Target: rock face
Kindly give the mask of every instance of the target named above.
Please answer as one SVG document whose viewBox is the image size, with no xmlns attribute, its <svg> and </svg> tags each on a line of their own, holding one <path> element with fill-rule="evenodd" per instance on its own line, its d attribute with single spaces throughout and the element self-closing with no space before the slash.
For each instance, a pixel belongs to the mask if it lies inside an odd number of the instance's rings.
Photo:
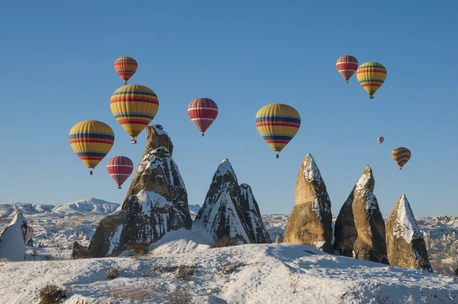
<svg viewBox="0 0 458 304">
<path fill-rule="evenodd" d="M 388 258 L 391 265 L 403 267 L 424 269 L 430 271 L 432 271 L 428 256 L 426 245 L 423 237 L 418 227 L 410 205 L 405 195 L 403 193 L 392 209 L 389 217 L 386 223 L 386 238 Z"/>
<path fill-rule="evenodd" d="M 312 156 L 313 155 L 307 154 L 300 166 L 296 181 L 295 198 L 295 205 L 289 218 L 284 234 L 283 242 L 288 243 L 297 243 L 309 245 L 328 253 L 333 253 L 332 240 L 332 220 L 331 203 L 326 187 L 319 170 Z"/>
<path fill-rule="evenodd" d="M 211 184 L 203 205 L 199 211 L 194 222 L 195 226 L 199 225 L 209 233 L 215 241 L 228 237 L 235 240 L 239 243 L 271 243 L 270 236 L 264 226 L 262 220 L 258 205 L 254 197 L 250 186 L 246 184 L 239 185 L 234 171 L 228 159 L 224 159 L 219 166 L 213 177 Z"/>
<path fill-rule="evenodd" d="M 121 209 L 105 217 L 99 224 L 92 238 L 88 248 L 89 256 L 94 257 L 117 256 L 137 243 L 151 244 L 162 238 L 167 232 L 183 228 L 189 230 L 193 226 L 188 206 L 187 192 L 177 166 L 172 158 L 173 146 L 170 138 L 160 125 L 146 126 L 147 138 L 147 147 L 133 179 Z M 78 251 L 83 252 L 79 246 Z"/>
<path fill-rule="evenodd" d="M 342 207 L 335 223 L 335 241 L 334 248 L 339 251 L 341 255 L 367 260 L 384 263 L 388 264 L 385 236 L 385 225 L 383 217 L 380 211 L 376 197 L 373 193 L 375 182 L 370 166 L 368 164 Z"/>
<path fill-rule="evenodd" d="M 25 239 L 27 231 L 27 225 L 26 220 L 20 211 L 16 211 L 16 213 L 13 218 L 13 219 L 3 232 L 0 238 L 0 260 L 5 258 L 11 261 L 23 261 L 25 257 L 25 252 L 26 248 Z"/>
</svg>

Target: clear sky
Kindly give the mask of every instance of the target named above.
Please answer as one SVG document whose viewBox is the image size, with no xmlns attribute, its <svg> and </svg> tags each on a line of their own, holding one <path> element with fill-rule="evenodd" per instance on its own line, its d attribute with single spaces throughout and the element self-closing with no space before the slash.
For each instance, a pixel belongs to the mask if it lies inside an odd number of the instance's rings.
<svg viewBox="0 0 458 304">
<path fill-rule="evenodd" d="M 262 213 L 290 213 L 294 205 L 294 189 L 299 166 L 307 153 L 311 153 L 319 167 L 331 199 L 333 215 L 337 214 L 367 164 L 372 167 L 375 179 L 375 193 L 383 214 L 387 215 L 402 193 L 406 194 L 416 216 L 458 215 L 458 141 L 457 106 L 458 2 L 450 0 L 386 1 L 216 1 L 212 0 L 178 1 L 128 0 L 92 1 L 0 1 L 0 53 L 2 60 L 0 78 L 2 118 L 0 122 L 0 203 L 17 202 L 47 204 L 60 204 L 91 197 L 122 203 L 132 179 L 132 174 L 120 191 L 105 169 L 108 159 L 117 155 L 129 156 L 137 166 L 145 149 L 146 135 L 143 131 L 135 145 L 130 144 L 130 138 L 111 113 L 109 103 L 112 93 L 124 84 L 112 67 L 115 59 L 121 56 L 131 56 L 139 62 L 138 70 L 128 83 L 145 85 L 155 91 L 159 99 L 159 110 L 152 123 L 160 123 L 173 140 L 175 160 L 186 185 L 190 204 L 203 204 L 213 175 L 222 160 L 228 157 L 240 182 L 250 184 Z M 110 125 L 115 133 L 115 144 L 110 152 L 95 169 L 92 176 L 70 147 L 68 135 L 73 124 L 88 119 L 100 120 Z M 255 114 L 261 107 L 271 103 L 287 103 L 301 114 L 302 124 L 297 134 L 276 159 L 275 154 L 255 129 Z M 371 100 L 354 75 L 347 85 L 335 68 L 336 59 L 347 54 L 355 56 L 360 62 L 375 61 L 383 64 L 388 72 L 386 81 Z M 196 97 L 209 97 L 219 105 L 219 115 L 203 137 L 187 116 L 187 105 Z M 400 145 L 409 148 L 413 155 L 401 171 L 391 157 L 391 150 Z M 377 136 L 385 136 L 385 142 L 379 145 Z"/>
</svg>

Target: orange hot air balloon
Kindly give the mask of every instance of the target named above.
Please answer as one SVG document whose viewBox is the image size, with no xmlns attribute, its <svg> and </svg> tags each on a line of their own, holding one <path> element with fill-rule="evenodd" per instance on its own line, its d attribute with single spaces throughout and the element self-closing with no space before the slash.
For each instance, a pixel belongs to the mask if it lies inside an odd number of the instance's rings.
<svg viewBox="0 0 458 304">
<path fill-rule="evenodd" d="M 127 82 L 133 75 L 136 71 L 138 66 L 137 62 L 134 58 L 126 56 L 122 56 L 117 59 L 114 63 L 114 68 L 116 72 L 121 78 L 124 82 L 126 84 L 128 83 Z"/>
<path fill-rule="evenodd" d="M 398 147 L 392 150 L 392 157 L 394 161 L 398 164 L 400 170 L 401 169 L 402 171 L 402 167 L 408 162 L 411 157 L 411 151 L 408 149 L 404 147 Z"/>
<path fill-rule="evenodd" d="M 377 138 L 378 141 L 381 145 L 384 141 L 384 137 L 381 136 Z"/>
<path fill-rule="evenodd" d="M 208 128 L 213 122 L 216 118 L 218 114 L 218 108 L 216 103 L 212 99 L 206 98 L 197 98 L 190 102 L 188 109 L 188 115 L 191 120 L 197 127 L 199 129 L 203 137 L 205 132 Z"/>
<path fill-rule="evenodd" d="M 350 55 L 345 55 L 337 59 L 336 64 L 336 68 L 341 75 L 348 84 L 348 81 L 356 71 L 358 68 L 358 62 L 356 58 Z"/>
</svg>

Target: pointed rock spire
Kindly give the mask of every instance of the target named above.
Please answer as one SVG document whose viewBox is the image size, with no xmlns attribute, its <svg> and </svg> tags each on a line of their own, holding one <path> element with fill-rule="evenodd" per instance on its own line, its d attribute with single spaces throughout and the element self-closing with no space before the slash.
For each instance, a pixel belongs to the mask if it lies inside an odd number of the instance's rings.
<svg viewBox="0 0 458 304">
<path fill-rule="evenodd" d="M 284 243 L 298 243 L 313 246 L 325 252 L 333 253 L 332 242 L 332 223 L 331 202 L 326 187 L 319 170 L 311 154 L 307 154 L 300 166 L 296 181 L 295 198 L 295 205 L 289 218 L 284 234 Z"/>
<path fill-rule="evenodd" d="M 259 207 L 255 199 L 250 186 L 246 184 L 239 185 L 237 179 L 236 175 L 228 159 L 226 157 L 218 167 L 213 177 L 210 187 L 203 204 L 194 222 L 195 227 L 199 225 L 209 233 L 215 241 L 225 238 L 229 238 L 239 243 L 270 243 L 270 237 L 262 222 L 261 215 L 259 211 Z"/>
<path fill-rule="evenodd" d="M 27 224 L 25 218 L 19 210 L 17 210 L 15 215 L 10 223 L 5 229 L 0 237 L 0 259 L 5 258 L 11 261 L 23 261 L 25 257 L 25 252 L 26 248 L 25 239 L 27 231 Z"/>
<path fill-rule="evenodd" d="M 349 196 L 343 205 L 337 218 L 335 225 L 335 239 L 334 248 L 340 252 L 340 254 L 360 259 L 369 260 L 384 263 L 388 263 L 386 248 L 385 233 L 385 224 L 376 198 L 373 193 L 375 182 L 370 166 L 366 165 L 365 169 L 355 185 Z"/>
<path fill-rule="evenodd" d="M 176 164 L 172 158 L 173 145 L 168 135 L 160 125 L 146 126 L 147 140 L 147 148 L 138 167 L 120 211 L 115 212 L 103 219 L 95 231 L 88 249 L 90 256 L 94 257 L 117 256 L 134 244 L 141 243 L 151 244 L 162 238 L 167 232 L 183 228 L 191 230 L 192 222 L 188 206 L 188 201 L 186 188 Z"/>
<path fill-rule="evenodd" d="M 412 268 L 418 268 L 430 271 L 432 270 L 429 260 L 425 241 L 416 222 L 413 212 L 406 196 L 402 194 L 392 209 L 386 224 L 386 238 L 388 258 L 391 265 Z"/>
</svg>

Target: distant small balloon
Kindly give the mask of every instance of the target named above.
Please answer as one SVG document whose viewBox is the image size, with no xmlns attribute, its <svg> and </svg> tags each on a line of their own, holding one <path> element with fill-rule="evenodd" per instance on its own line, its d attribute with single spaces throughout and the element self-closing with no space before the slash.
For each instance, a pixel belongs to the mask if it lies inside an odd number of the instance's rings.
<svg viewBox="0 0 458 304">
<path fill-rule="evenodd" d="M 124 84 L 127 84 L 127 82 L 135 73 L 137 69 L 138 65 L 137 61 L 134 58 L 126 56 L 122 56 L 117 59 L 116 60 L 114 64 L 114 68 L 116 72 L 121 78 L 124 82 Z"/>
<path fill-rule="evenodd" d="M 381 136 L 377 138 L 378 141 L 381 145 L 384 141 L 384 137 Z"/>
</svg>

